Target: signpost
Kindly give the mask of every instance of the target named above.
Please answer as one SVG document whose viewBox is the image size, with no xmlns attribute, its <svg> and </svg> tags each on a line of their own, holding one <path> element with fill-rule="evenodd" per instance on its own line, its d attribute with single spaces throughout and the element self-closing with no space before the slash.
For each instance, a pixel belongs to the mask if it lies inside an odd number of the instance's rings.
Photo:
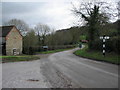
<svg viewBox="0 0 120 90">
<path fill-rule="evenodd" d="M 99 37 L 101 38 L 100 39 L 104 40 L 103 41 L 103 55 L 105 58 L 105 50 L 106 44 L 105 46 L 106 39 L 109 39 L 111 37 L 104 35 Z"/>
</svg>

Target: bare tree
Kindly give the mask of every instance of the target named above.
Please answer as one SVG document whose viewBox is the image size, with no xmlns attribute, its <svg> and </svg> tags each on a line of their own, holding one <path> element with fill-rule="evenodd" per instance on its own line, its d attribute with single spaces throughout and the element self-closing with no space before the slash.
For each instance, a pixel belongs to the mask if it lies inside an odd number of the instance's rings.
<svg viewBox="0 0 120 90">
<path fill-rule="evenodd" d="M 117 24 L 118 36 L 120 35 L 120 25 L 119 27 L 120 23 L 120 0 L 118 3 L 118 8 L 117 6 L 118 12 L 118 19 Z"/>
<path fill-rule="evenodd" d="M 9 20 L 10 21 L 3 23 L 6 25 L 15 25 L 16 26 L 18 30 L 21 30 L 19 31 L 23 34 L 25 34 L 27 31 L 28 33 L 29 27 L 23 20 L 16 19 L 13 19 Z"/>
<path fill-rule="evenodd" d="M 99 37 L 99 30 L 101 26 L 106 24 L 109 20 L 109 18 L 116 15 L 116 13 L 112 13 L 114 12 L 109 10 L 111 10 L 109 6 L 106 2 L 98 2 L 94 3 L 96 2 L 89 3 L 83 2 L 85 3 L 81 3 L 78 8 L 77 6 L 76 8 L 73 4 L 73 10 L 72 10 L 76 16 L 80 16 L 82 18 L 86 21 L 86 26 L 88 26 L 88 35 L 89 45 L 88 43 L 89 49 L 90 49 L 94 48 L 94 44 L 95 38 Z M 108 12 L 109 11 L 111 12 Z"/>
<path fill-rule="evenodd" d="M 24 53 L 29 54 L 33 54 L 34 50 L 34 49 L 36 46 L 38 42 L 37 37 L 35 34 L 35 31 L 33 29 L 29 29 L 31 30 L 26 34 L 27 35 L 23 37 L 23 49 Z M 29 50 L 32 49 L 32 51 Z"/>
<path fill-rule="evenodd" d="M 42 41 L 42 45 L 46 45 L 45 44 L 46 35 L 49 34 L 50 30 L 49 26 L 44 24 L 39 23 L 39 24 L 36 25 L 34 29 L 36 31 L 39 38 L 39 42 Z"/>
<path fill-rule="evenodd" d="M 120 1 L 118 1 L 117 4 L 118 15 L 116 16 L 118 16 L 118 20 L 120 20 Z"/>
<path fill-rule="evenodd" d="M 56 37 L 55 39 L 55 31 L 52 27 L 50 34 L 49 33 L 46 37 L 46 41 L 44 42 L 48 45 L 55 45 L 56 42 L 55 41 Z"/>
</svg>

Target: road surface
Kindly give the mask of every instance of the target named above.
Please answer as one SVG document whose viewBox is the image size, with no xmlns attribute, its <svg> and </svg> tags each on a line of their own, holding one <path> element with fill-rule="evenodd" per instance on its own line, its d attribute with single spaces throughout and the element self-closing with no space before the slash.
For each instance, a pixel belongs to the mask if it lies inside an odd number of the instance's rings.
<svg viewBox="0 0 120 90">
<path fill-rule="evenodd" d="M 40 65 L 40 60 L 37 60 L 35 61 L 22 62 L 6 63 L 2 64 L 2 88 L 49 88 L 50 86 L 49 82 L 45 81 L 44 77 L 41 72 Z"/>
<path fill-rule="evenodd" d="M 76 87 L 81 88 L 118 88 L 118 66 L 116 65 L 106 63 L 102 62 L 98 62 L 96 61 L 83 58 L 76 56 L 73 53 L 73 52 L 78 49 L 75 49 L 71 50 L 55 53 L 36 61 L 25 62 L 7 63 L 6 63 L 2 65 L 3 75 L 2 79 L 3 83 L 2 84 L 3 88 L 44 88 L 44 87 L 49 88 L 65 88 L 63 87 L 71 88 Z"/>
<path fill-rule="evenodd" d="M 65 78 L 66 76 L 68 80 L 72 82 L 73 83 L 67 83 L 72 87 L 93 88 L 118 88 L 118 66 L 116 65 L 106 63 L 102 62 L 100 62 L 79 57 L 74 55 L 73 52 L 78 49 L 74 49 L 72 50 L 66 51 L 53 54 L 49 56 L 47 60 L 41 60 L 43 64 L 42 66 L 43 70 L 42 73 L 43 71 L 44 76 L 46 76 L 49 81 L 56 83 L 58 83 L 57 87 L 61 87 L 54 77 L 55 77 L 53 73 L 51 73 L 55 71 L 55 70 L 53 71 L 53 68 L 57 70 L 63 74 Z M 55 88 L 54 84 L 53 85 Z"/>
</svg>

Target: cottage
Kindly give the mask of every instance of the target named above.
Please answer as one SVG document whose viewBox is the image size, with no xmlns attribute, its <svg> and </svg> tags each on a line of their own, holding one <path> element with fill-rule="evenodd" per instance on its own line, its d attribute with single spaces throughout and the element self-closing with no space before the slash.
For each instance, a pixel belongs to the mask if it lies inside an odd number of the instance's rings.
<svg viewBox="0 0 120 90">
<path fill-rule="evenodd" d="M 1 27 L 0 28 L 0 32 L 3 34 L 0 34 L 0 44 L 2 48 L 2 54 L 7 55 L 15 55 L 22 54 L 22 42 L 23 38 L 18 29 L 14 26 L 3 26 Z"/>
</svg>

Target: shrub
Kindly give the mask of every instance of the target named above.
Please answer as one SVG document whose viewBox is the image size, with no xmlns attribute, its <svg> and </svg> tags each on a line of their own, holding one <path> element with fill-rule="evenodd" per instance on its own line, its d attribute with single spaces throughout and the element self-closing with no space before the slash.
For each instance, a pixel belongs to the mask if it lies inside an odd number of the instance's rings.
<svg viewBox="0 0 120 90">
<path fill-rule="evenodd" d="M 105 43 L 106 47 L 105 50 L 106 48 L 106 52 L 115 52 L 119 54 L 120 54 L 120 35 L 119 37 L 117 36 L 113 36 L 115 37 L 110 37 L 110 39 L 105 41 L 107 42 Z M 93 50 L 98 50 L 102 51 L 102 44 L 103 46 L 102 40 L 98 39 L 97 39 L 92 43 L 94 43 L 93 48 Z"/>
<path fill-rule="evenodd" d="M 111 38 L 110 41 L 110 45 L 113 47 L 110 47 L 113 51 L 119 54 L 120 54 L 120 36 L 118 37 L 119 36 L 115 36 Z"/>
<path fill-rule="evenodd" d="M 29 47 L 29 55 L 33 55 L 35 52 L 33 47 Z"/>
<path fill-rule="evenodd" d="M 98 50 L 102 51 L 102 40 L 98 39 L 97 39 L 92 43 L 94 43 L 93 46 L 94 44 L 93 48 L 94 50 Z"/>
</svg>

